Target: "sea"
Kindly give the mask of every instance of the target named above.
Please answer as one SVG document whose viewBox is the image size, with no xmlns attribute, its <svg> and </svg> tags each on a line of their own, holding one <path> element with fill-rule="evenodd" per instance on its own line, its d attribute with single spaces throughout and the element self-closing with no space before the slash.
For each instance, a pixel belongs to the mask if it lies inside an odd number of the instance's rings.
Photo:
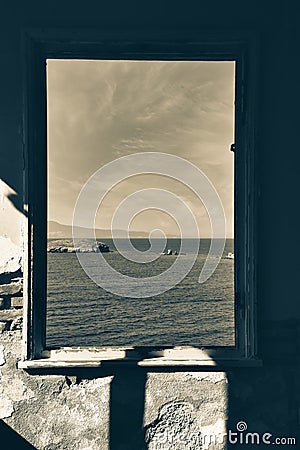
<svg viewBox="0 0 300 450">
<path fill-rule="evenodd" d="M 162 294 L 145 298 L 123 297 L 106 291 L 89 278 L 79 263 L 76 253 L 48 253 L 46 337 L 46 347 L 79 346 L 152 346 L 156 347 L 183 346 L 207 347 L 222 346 L 231 346 L 235 344 L 234 293 L 234 260 L 226 259 L 227 254 L 234 251 L 234 241 L 227 238 L 223 255 L 213 275 L 204 284 L 199 284 L 198 279 L 210 247 L 210 239 L 201 239 L 199 251 L 194 265 L 189 273 L 181 282 Z M 123 274 L 143 278 L 143 282 L 149 283 L 148 277 L 162 273 L 173 264 L 176 258 L 181 258 L 179 239 L 168 239 L 165 249 L 172 249 L 173 255 L 162 255 L 153 262 L 144 264 L 129 261 L 116 250 L 114 243 L 111 239 L 99 239 L 110 246 L 111 252 L 102 254 L 111 267 Z M 132 239 L 133 247 L 142 252 L 149 248 L 149 239 Z M 98 253 L 88 253 L 89 266 L 99 266 Z M 63 246 L 66 240 L 55 240 L 55 246 L 59 242 Z M 174 255 L 175 250 L 179 256 Z"/>
</svg>

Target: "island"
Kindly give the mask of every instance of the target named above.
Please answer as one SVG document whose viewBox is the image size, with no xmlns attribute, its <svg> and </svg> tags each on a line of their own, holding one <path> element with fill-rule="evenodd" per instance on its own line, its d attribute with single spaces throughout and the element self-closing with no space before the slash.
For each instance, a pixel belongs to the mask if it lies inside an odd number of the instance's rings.
<svg viewBox="0 0 300 450">
<path fill-rule="evenodd" d="M 82 241 L 76 248 L 70 240 L 63 242 L 58 242 L 56 240 L 48 242 L 47 253 L 74 253 L 78 252 L 83 253 L 95 253 L 97 252 L 106 253 L 110 252 L 110 248 L 108 244 L 101 242 L 97 241 L 97 243 L 86 241 Z"/>
</svg>

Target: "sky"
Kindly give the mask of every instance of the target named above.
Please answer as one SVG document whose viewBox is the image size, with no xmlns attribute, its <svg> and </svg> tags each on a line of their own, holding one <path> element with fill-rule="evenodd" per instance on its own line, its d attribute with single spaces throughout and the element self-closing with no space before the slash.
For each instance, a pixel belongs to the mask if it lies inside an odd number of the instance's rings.
<svg viewBox="0 0 300 450">
<path fill-rule="evenodd" d="M 234 140 L 234 80 L 235 64 L 231 61 L 121 61 L 47 60 L 48 146 L 48 220 L 54 220 L 63 224 L 71 225 L 75 203 L 81 189 L 92 174 L 105 164 L 123 156 L 139 152 L 163 152 L 182 157 L 196 165 L 212 182 L 220 197 L 225 211 L 227 226 L 227 237 L 233 237 L 233 154 L 229 149 Z M 198 224 L 201 236 L 210 237 L 210 224 L 205 208 L 193 192 L 181 182 L 162 176 L 141 174 L 126 181 L 122 181 L 106 195 L 98 210 L 96 222 L 97 228 L 109 229 L 113 213 L 122 200 L 137 190 L 154 187 L 168 190 L 176 194 L 192 211 Z M 179 230 L 174 219 L 164 212 L 153 210 L 147 210 L 137 215 L 130 224 L 130 230 L 147 232 L 160 227 L 169 236 L 178 235 Z"/>
</svg>

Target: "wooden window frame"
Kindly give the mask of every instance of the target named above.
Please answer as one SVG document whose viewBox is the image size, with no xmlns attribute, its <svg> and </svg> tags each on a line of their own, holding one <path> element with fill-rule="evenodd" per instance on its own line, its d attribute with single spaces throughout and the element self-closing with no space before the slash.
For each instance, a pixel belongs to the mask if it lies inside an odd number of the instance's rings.
<svg viewBox="0 0 300 450">
<path fill-rule="evenodd" d="M 24 210 L 28 211 L 25 234 L 24 305 L 23 351 L 19 367 L 28 369 L 33 368 L 99 367 L 103 362 L 117 364 L 134 364 L 147 367 L 169 366 L 174 367 L 219 367 L 259 365 L 256 352 L 256 256 L 255 234 L 257 191 L 255 172 L 256 127 L 258 50 L 257 36 L 250 32 L 224 32 L 202 33 L 197 31 L 184 34 L 177 32 L 152 35 L 140 32 L 118 33 L 103 33 L 98 31 L 26 30 L 22 38 L 24 61 L 23 141 L 25 160 L 25 179 Z M 46 349 L 46 287 L 47 265 L 46 243 L 47 237 L 47 131 L 46 108 L 46 61 L 49 57 L 53 59 L 198 60 L 236 60 L 235 148 L 234 176 L 235 180 L 235 213 L 234 228 L 235 250 L 235 317 L 236 347 L 176 347 L 171 349 L 152 347 L 135 348 L 95 347 Z"/>
</svg>

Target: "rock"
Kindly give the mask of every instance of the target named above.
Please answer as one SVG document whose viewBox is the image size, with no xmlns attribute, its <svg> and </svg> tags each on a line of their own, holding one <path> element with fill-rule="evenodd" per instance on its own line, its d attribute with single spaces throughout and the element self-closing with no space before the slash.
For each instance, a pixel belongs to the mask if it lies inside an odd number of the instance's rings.
<svg viewBox="0 0 300 450">
<path fill-rule="evenodd" d="M 19 277 L 12 278 L 11 281 L 12 282 L 17 283 L 21 283 L 21 285 L 23 281 L 23 277 L 19 276 Z"/>
<path fill-rule="evenodd" d="M 98 243 L 100 242 L 97 243 L 98 247 L 98 250 L 102 253 L 110 252 L 110 249 L 108 244 L 102 242 Z"/>
<path fill-rule="evenodd" d="M 0 397 L 0 419 L 11 417 L 14 412 L 14 408 L 13 403 L 9 398 L 4 397 Z"/>
<path fill-rule="evenodd" d="M 9 296 L 19 294 L 22 292 L 22 284 L 20 283 L 11 283 L 9 284 L 4 284 L 0 285 L 0 296 Z"/>
<path fill-rule="evenodd" d="M 89 242 L 82 242 L 79 247 L 63 246 L 49 246 L 47 250 L 48 253 L 77 253 L 75 252 L 84 253 L 88 253 L 99 252 L 103 253 L 110 252 L 110 250 L 109 245 L 102 242 L 97 242 L 97 245 L 94 244 Z"/>
<path fill-rule="evenodd" d="M 0 347 L 0 366 L 4 365 L 6 362 L 4 352 L 4 347 L 2 344 Z"/>
<path fill-rule="evenodd" d="M 200 425 L 198 422 L 195 412 L 191 404 L 184 402 L 173 402 L 163 406 L 157 419 L 146 427 L 146 431 L 145 436 L 148 450 L 164 449 L 165 450 L 202 450 Z"/>
<path fill-rule="evenodd" d="M 10 327 L 10 331 L 22 330 L 23 318 L 21 317 L 16 318 L 18 319 L 13 320 L 13 322 L 12 322 Z"/>
<path fill-rule="evenodd" d="M 22 317 L 22 311 L 14 309 L 7 309 L 9 310 L 4 310 L 0 311 L 0 321 L 6 322 L 8 321 L 12 321 L 17 318 L 20 317 Z"/>
<path fill-rule="evenodd" d="M 23 307 L 23 297 L 12 297 L 11 300 L 11 306 L 15 308 L 19 308 Z"/>
</svg>

